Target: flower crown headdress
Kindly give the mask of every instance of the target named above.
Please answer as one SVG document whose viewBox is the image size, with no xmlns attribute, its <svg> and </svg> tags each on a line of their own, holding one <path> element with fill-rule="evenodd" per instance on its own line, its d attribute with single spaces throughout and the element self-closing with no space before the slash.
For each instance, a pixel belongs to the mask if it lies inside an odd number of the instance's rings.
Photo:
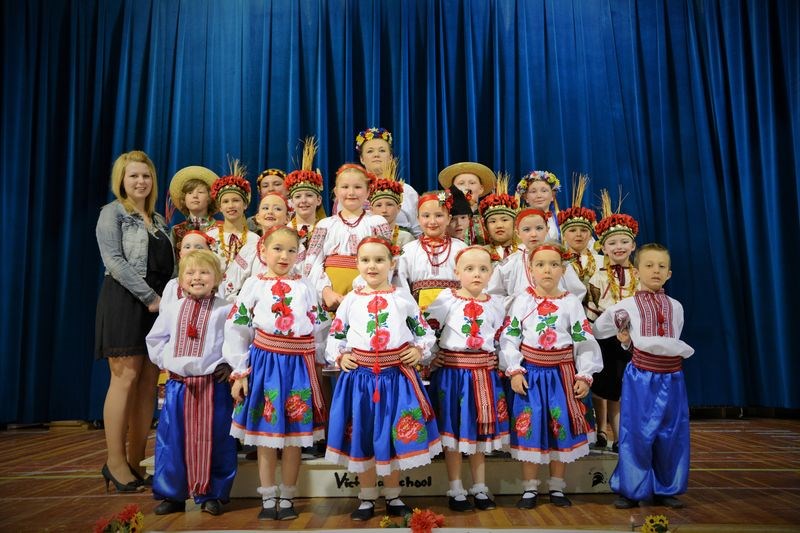
<svg viewBox="0 0 800 533">
<path fill-rule="evenodd" d="M 356 143 L 355 148 L 357 152 L 361 153 L 361 148 L 366 141 L 376 139 L 381 139 L 387 142 L 391 146 L 393 141 L 391 132 L 384 128 L 380 127 L 371 127 L 373 128 L 368 128 L 358 133 L 356 137 Z"/>
<path fill-rule="evenodd" d="M 394 157 L 388 161 L 385 169 L 383 175 L 375 180 L 371 185 L 370 189 L 369 202 L 373 203 L 382 198 L 388 198 L 394 200 L 398 205 L 402 204 L 403 194 L 403 180 L 396 180 L 398 164 L 398 159 Z"/>
<path fill-rule="evenodd" d="M 588 177 L 584 174 L 573 174 L 572 193 L 572 205 L 566 209 L 559 212 L 557 218 L 562 231 L 572 226 L 581 226 L 586 227 L 591 233 L 596 223 L 596 215 L 594 210 L 582 206 L 582 200 L 588 181 Z"/>
<path fill-rule="evenodd" d="M 233 192 L 241 196 L 245 203 L 245 207 L 249 204 L 251 197 L 251 187 L 249 182 L 245 179 L 246 171 L 246 167 L 237 159 L 231 159 L 229 163 L 230 174 L 217 179 L 213 184 L 211 190 L 212 199 L 219 202 L 219 198 L 226 193 Z"/>
<path fill-rule="evenodd" d="M 451 192 L 448 190 L 440 190 L 426 193 L 420 196 L 417 205 L 418 210 L 425 202 L 434 200 L 438 202 L 439 206 L 445 208 L 450 213 L 453 206 L 453 198 Z"/>
<path fill-rule="evenodd" d="M 624 233 L 634 239 L 638 233 L 638 222 L 631 216 L 626 214 L 620 213 L 622 204 L 624 200 L 621 189 L 619 195 L 619 199 L 616 211 L 613 212 L 610 195 L 606 189 L 601 189 L 601 202 L 603 218 L 596 224 L 595 230 L 601 246 L 610 235 L 617 233 Z"/>
<path fill-rule="evenodd" d="M 272 175 L 278 176 L 283 180 L 285 180 L 287 176 L 286 172 L 280 169 L 276 168 L 268 168 L 260 173 L 256 180 L 257 186 L 260 188 L 262 180 L 266 177 Z"/>
<path fill-rule="evenodd" d="M 303 149 L 300 169 L 291 172 L 286 178 L 285 185 L 290 197 L 296 192 L 300 190 L 309 190 L 321 196 L 323 188 L 323 177 L 318 169 L 313 170 L 313 162 L 318 148 L 318 144 L 314 136 L 304 138 Z"/>
<path fill-rule="evenodd" d="M 552 190 L 556 191 L 560 191 L 560 182 L 554 173 L 542 170 L 533 170 L 521 178 L 517 185 L 516 192 L 519 197 L 524 197 L 531 182 L 536 181 L 544 181 L 549 184 Z"/>
<path fill-rule="evenodd" d="M 500 172 L 497 176 L 495 191 L 483 198 L 480 203 L 479 210 L 484 220 L 493 215 L 500 214 L 506 214 L 515 219 L 519 205 L 518 198 L 508 194 L 508 186 L 510 179 L 508 174 Z"/>
</svg>

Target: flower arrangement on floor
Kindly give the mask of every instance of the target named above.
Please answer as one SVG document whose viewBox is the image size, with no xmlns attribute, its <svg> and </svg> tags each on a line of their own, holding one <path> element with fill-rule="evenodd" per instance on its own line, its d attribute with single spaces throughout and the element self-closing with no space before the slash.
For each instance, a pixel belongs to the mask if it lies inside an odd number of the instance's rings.
<svg viewBox="0 0 800 533">
<path fill-rule="evenodd" d="M 648 515 L 645 519 L 644 523 L 641 528 L 641 533 L 669 533 L 669 523 L 665 515 Z"/>
<path fill-rule="evenodd" d="M 119 513 L 110 518 L 104 518 L 98 519 L 93 528 L 93 533 L 134 533 L 144 531 L 143 526 L 144 515 L 136 504 L 129 504 Z"/>
<path fill-rule="evenodd" d="M 388 516 L 384 516 L 380 522 L 380 528 L 410 528 L 413 533 L 431 533 L 432 529 L 444 526 L 444 516 L 436 513 L 428 509 L 422 510 L 415 508 L 412 513 L 404 515 L 402 523 L 395 522 Z"/>
</svg>

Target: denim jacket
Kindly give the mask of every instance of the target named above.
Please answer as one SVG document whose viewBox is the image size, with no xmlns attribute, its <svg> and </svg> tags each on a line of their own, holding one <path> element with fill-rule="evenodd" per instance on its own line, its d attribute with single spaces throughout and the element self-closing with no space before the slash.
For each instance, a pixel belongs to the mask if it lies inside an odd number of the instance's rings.
<svg viewBox="0 0 800 533">
<path fill-rule="evenodd" d="M 146 283 L 148 248 L 148 233 L 143 217 L 138 213 L 128 213 L 120 202 L 116 200 L 101 208 L 96 228 L 96 236 L 101 257 L 105 266 L 105 274 L 110 275 L 144 304 L 148 305 L 156 299 L 157 293 Z M 165 236 L 169 235 L 164 218 L 155 212 L 152 219 L 154 229 L 162 231 Z"/>
</svg>

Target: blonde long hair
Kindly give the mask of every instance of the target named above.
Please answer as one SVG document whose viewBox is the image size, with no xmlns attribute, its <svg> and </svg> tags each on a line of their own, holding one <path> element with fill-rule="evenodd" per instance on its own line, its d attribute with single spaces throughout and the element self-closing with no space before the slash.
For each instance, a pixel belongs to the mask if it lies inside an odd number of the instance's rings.
<svg viewBox="0 0 800 533">
<path fill-rule="evenodd" d="M 134 162 L 145 163 L 148 167 L 152 177 L 152 188 L 145 201 L 145 210 L 148 215 L 154 214 L 158 193 L 156 170 L 152 161 L 144 151 L 134 150 L 129 152 L 121 154 L 115 161 L 112 168 L 111 179 L 111 188 L 113 193 L 117 199 L 123 206 L 127 212 L 131 213 L 135 211 L 135 205 L 125 194 L 123 183 L 126 167 L 129 163 Z"/>
</svg>

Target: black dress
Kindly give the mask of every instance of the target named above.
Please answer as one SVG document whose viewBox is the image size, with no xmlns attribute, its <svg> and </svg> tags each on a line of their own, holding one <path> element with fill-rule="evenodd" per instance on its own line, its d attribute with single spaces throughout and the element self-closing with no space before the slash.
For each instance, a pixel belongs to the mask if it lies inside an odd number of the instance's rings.
<svg viewBox="0 0 800 533">
<path fill-rule="evenodd" d="M 148 356 L 145 339 L 159 313 L 151 313 L 144 304 L 110 275 L 106 275 L 101 289 L 96 312 L 95 359 L 133 355 Z M 146 283 L 160 296 L 174 269 L 173 247 L 168 237 L 161 230 L 155 233 L 148 233 L 148 249 Z"/>
<path fill-rule="evenodd" d="M 610 337 L 605 339 L 598 339 L 602 354 L 603 364 L 604 365 L 602 371 L 593 375 L 593 383 L 591 387 L 592 393 L 604 399 L 614 401 L 620 401 L 622 381 L 626 366 L 631 359 L 631 353 L 622 348 L 620 341 L 615 337 Z"/>
</svg>

